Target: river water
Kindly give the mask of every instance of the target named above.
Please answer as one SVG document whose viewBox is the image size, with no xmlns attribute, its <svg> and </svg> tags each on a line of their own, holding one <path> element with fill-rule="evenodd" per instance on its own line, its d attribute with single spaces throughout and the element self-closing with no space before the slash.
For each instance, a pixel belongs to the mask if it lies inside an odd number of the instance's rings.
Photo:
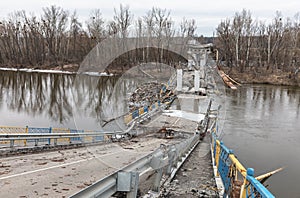
<svg viewBox="0 0 300 198">
<path fill-rule="evenodd" d="M 283 166 L 284 170 L 271 177 L 267 182 L 272 193 L 278 197 L 300 197 L 300 173 L 299 169 L 300 159 L 299 155 L 300 151 L 300 88 L 261 85 L 241 86 L 237 91 L 227 91 L 225 102 L 221 108 L 226 109 L 225 122 L 223 129 L 223 140 L 226 146 L 232 149 L 238 158 L 245 166 L 254 168 L 256 176 Z M 0 126 L 6 126 L 57 127 L 98 130 L 103 128 L 104 121 L 122 114 L 128 112 L 124 98 L 137 86 L 137 82 L 129 79 L 119 82 L 118 78 L 110 77 L 100 77 L 80 75 L 52 74 L 0 71 Z"/>
<path fill-rule="evenodd" d="M 270 191 L 277 197 L 300 197 L 300 170 L 299 166 L 300 162 L 300 103 L 300 88 L 278 86 L 258 85 L 240 87 L 237 91 L 228 91 L 226 95 L 226 119 L 224 127 L 224 133 L 223 140 L 226 145 L 234 150 L 234 152 L 238 158 L 245 166 L 254 168 L 256 176 L 283 166 L 284 170 L 274 175 L 267 181 Z"/>
<path fill-rule="evenodd" d="M 108 77 L 99 77 L 82 75 L 35 73 L 5 71 L 0 71 L 0 126 L 23 126 L 40 127 L 56 127 L 78 129 L 99 130 L 106 119 L 110 118 L 112 109 L 110 107 L 112 102 L 117 103 L 110 98 L 118 78 Z"/>
</svg>

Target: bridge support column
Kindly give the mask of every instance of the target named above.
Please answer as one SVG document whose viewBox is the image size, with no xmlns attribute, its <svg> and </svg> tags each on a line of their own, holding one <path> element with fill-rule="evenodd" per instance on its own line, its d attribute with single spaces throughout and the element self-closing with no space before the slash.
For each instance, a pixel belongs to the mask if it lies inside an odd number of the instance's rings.
<svg viewBox="0 0 300 198">
<path fill-rule="evenodd" d="M 182 69 L 177 69 L 177 89 L 176 87 L 177 91 L 182 91 L 182 81 L 183 73 Z"/>
<path fill-rule="evenodd" d="M 195 92 L 199 92 L 200 82 L 200 71 L 199 70 L 195 70 L 194 81 L 194 88 Z"/>
</svg>

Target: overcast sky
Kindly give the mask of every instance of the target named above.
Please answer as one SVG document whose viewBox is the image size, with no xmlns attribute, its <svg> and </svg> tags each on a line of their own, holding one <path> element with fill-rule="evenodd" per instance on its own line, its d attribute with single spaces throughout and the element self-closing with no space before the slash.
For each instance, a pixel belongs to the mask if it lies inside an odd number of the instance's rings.
<svg viewBox="0 0 300 198">
<path fill-rule="evenodd" d="M 276 11 L 282 11 L 283 19 L 287 17 L 293 18 L 296 13 L 300 11 L 300 0 L 249 0 L 245 1 L 241 0 L 205 0 L 207 1 L 199 0 L 79 0 L 22 0 L 1 0 L 0 11 L 0 17 L 2 18 L 7 16 L 11 12 L 19 10 L 24 10 L 28 13 L 32 12 L 38 16 L 42 13 L 42 8 L 54 5 L 60 6 L 69 11 L 76 10 L 81 21 L 85 21 L 89 16 L 90 11 L 97 8 L 101 10 L 103 16 L 106 20 L 110 20 L 113 15 L 113 9 L 119 7 L 119 4 L 129 5 L 131 11 L 135 19 L 142 16 L 153 7 L 165 8 L 171 11 L 171 17 L 178 25 L 183 17 L 188 18 L 194 18 L 197 22 L 197 34 L 199 35 L 212 36 L 215 29 L 220 22 L 220 21 L 233 16 L 235 12 L 239 12 L 244 8 L 250 10 L 254 19 L 262 20 L 268 22 L 274 17 Z"/>
</svg>

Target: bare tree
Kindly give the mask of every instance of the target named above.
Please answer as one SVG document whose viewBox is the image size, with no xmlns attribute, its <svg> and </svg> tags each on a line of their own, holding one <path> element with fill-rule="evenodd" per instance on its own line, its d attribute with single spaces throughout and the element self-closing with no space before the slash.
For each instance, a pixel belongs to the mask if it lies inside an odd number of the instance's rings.
<svg viewBox="0 0 300 198">
<path fill-rule="evenodd" d="M 183 37 L 192 37 L 196 36 L 194 35 L 197 27 L 196 26 L 196 21 L 193 19 L 187 20 L 189 19 L 184 18 L 183 19 L 180 24 L 180 36 Z"/>
<path fill-rule="evenodd" d="M 97 43 L 101 41 L 105 36 L 105 30 L 104 26 L 105 22 L 103 18 L 102 19 L 102 14 L 100 10 L 101 9 L 96 9 L 91 12 L 89 20 L 87 21 L 86 22 L 89 34 L 93 40 L 95 40 Z"/>
<path fill-rule="evenodd" d="M 46 8 L 43 9 L 44 12 L 42 17 L 43 27 L 43 33 L 47 44 L 47 48 L 50 55 L 48 61 L 50 62 L 54 61 L 55 65 L 58 65 L 59 58 L 62 57 L 62 47 L 67 43 L 61 43 L 63 42 L 62 38 L 64 37 L 65 29 L 66 31 L 66 26 L 68 19 L 68 12 L 59 7 L 53 6 Z"/>
<path fill-rule="evenodd" d="M 218 38 L 217 43 L 217 47 L 219 51 L 221 59 L 226 61 L 226 65 L 230 67 L 234 66 L 233 65 L 234 53 L 235 48 L 234 47 L 234 36 L 230 27 L 231 26 L 231 22 L 230 19 L 225 19 L 227 20 L 223 21 L 218 25 L 217 30 L 217 34 Z"/>
<path fill-rule="evenodd" d="M 130 11 L 129 8 L 129 6 L 123 6 L 121 3 L 118 11 L 115 7 L 114 10 L 114 14 L 113 18 L 115 23 L 117 26 L 120 33 L 121 38 L 127 38 L 128 34 L 129 26 L 132 24 L 133 16 Z"/>
<path fill-rule="evenodd" d="M 68 36 L 68 40 L 66 52 L 66 59 L 72 60 L 82 56 L 79 53 L 78 55 L 77 44 L 77 40 L 80 34 L 82 28 L 82 24 L 79 21 L 77 16 L 76 11 L 74 11 L 70 19 L 70 24 Z M 69 49 L 71 48 L 71 50 Z M 71 44 L 71 47 L 70 46 Z"/>
<path fill-rule="evenodd" d="M 115 7 L 114 10 L 114 17 L 113 15 L 114 24 L 117 28 L 119 35 L 122 39 L 122 47 L 126 52 L 128 49 L 126 43 L 126 38 L 128 38 L 129 30 L 130 25 L 132 24 L 133 16 L 130 11 L 129 8 L 129 6 L 123 6 L 121 3 L 118 11 Z M 122 69 L 123 70 L 125 66 L 130 64 L 131 62 L 129 53 L 127 53 L 127 59 L 124 63 Z"/>
</svg>

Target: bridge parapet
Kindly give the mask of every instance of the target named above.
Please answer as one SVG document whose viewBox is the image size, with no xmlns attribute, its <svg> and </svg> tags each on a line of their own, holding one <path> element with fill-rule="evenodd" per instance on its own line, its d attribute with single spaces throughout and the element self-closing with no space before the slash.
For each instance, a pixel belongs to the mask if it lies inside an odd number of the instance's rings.
<svg viewBox="0 0 300 198">
<path fill-rule="evenodd" d="M 214 128 L 214 132 L 212 132 L 212 153 L 214 169 L 214 173 L 216 178 L 217 184 L 220 184 L 220 189 L 222 189 L 220 196 L 227 197 L 239 197 L 248 198 L 253 197 L 272 198 L 276 197 L 259 181 L 267 177 L 254 177 L 254 169 L 250 168 L 245 168 L 238 160 L 234 154 L 234 152 L 226 147 L 222 141 L 220 141 L 216 135 L 216 128 Z M 282 169 L 278 169 L 270 174 L 265 175 L 270 176 L 275 173 Z M 239 176 L 242 176 L 243 180 L 238 180 Z"/>
</svg>

